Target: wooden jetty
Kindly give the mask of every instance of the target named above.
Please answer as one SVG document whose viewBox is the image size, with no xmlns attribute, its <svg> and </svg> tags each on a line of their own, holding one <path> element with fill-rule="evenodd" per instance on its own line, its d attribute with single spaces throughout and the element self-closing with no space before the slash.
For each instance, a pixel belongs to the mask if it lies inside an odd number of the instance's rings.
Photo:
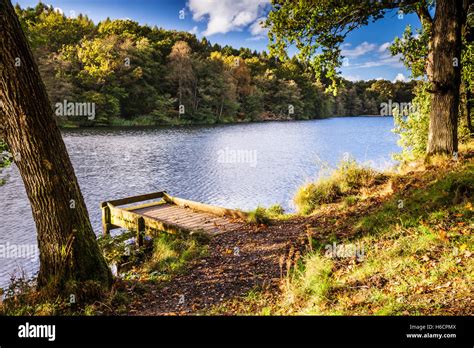
<svg viewBox="0 0 474 348">
<path fill-rule="evenodd" d="M 248 214 L 242 211 L 215 206 L 193 201 L 171 196 L 163 191 L 109 201 L 101 203 L 103 234 L 109 234 L 110 230 L 117 228 L 123 228 L 137 232 L 137 243 L 142 244 L 141 239 L 144 233 L 162 232 L 175 233 L 203 233 L 212 236 L 241 227 Z M 131 204 L 143 202 L 137 205 Z"/>
</svg>

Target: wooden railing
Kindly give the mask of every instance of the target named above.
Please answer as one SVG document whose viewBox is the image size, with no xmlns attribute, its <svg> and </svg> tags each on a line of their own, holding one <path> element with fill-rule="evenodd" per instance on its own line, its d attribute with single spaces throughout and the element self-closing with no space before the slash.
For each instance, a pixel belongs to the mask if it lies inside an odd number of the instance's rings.
<svg viewBox="0 0 474 348">
<path fill-rule="evenodd" d="M 238 210 L 221 207 L 202 203 L 184 199 L 176 197 L 169 196 L 166 192 L 163 192 L 163 198 L 166 202 L 170 203 L 186 208 L 190 208 L 196 210 L 210 213 L 219 216 L 237 218 L 241 218 L 246 219 L 248 216 L 248 214 L 244 212 Z"/>
<path fill-rule="evenodd" d="M 110 234 L 110 230 L 117 228 L 127 228 L 125 229 L 136 231 L 137 235 L 137 243 L 141 246 L 143 234 L 147 231 L 177 233 L 190 232 L 178 225 L 170 222 L 160 220 L 139 214 L 130 210 L 134 210 L 166 203 L 174 204 L 181 207 L 209 213 L 219 216 L 226 217 L 246 219 L 248 214 L 241 211 L 211 205 L 179 198 L 168 195 L 165 191 L 158 192 L 109 201 L 101 203 L 102 215 L 102 226 L 104 235 Z M 124 205 L 156 199 L 161 198 L 161 200 L 129 207 L 118 207 Z"/>
</svg>

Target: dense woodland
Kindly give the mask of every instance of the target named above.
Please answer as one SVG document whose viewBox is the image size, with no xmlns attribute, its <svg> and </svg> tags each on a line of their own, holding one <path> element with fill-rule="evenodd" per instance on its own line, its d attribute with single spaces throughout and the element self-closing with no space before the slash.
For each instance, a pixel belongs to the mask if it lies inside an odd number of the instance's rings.
<svg viewBox="0 0 474 348">
<path fill-rule="evenodd" d="M 408 83 L 379 80 L 352 82 L 344 79 L 336 97 L 325 91 L 328 81 L 317 79 L 308 67 L 296 59 L 283 60 L 272 58 L 265 52 L 252 51 L 247 48 L 236 49 L 229 46 L 212 45 L 206 38 L 199 40 L 193 34 L 140 25 L 132 20 L 106 20 L 95 25 L 88 17 L 80 14 L 74 18 L 68 17 L 49 6 L 40 3 L 34 8 L 21 9 L 17 4 L 16 10 L 39 65 L 52 105 L 66 101 L 80 103 L 86 102 L 95 103 L 95 117 L 91 120 L 84 117 L 57 117 L 61 125 L 135 125 L 206 123 L 252 121 L 279 119 L 311 119 L 331 116 L 358 115 L 376 115 L 380 113 L 380 104 L 387 101 L 407 102 L 412 99 L 412 90 L 415 82 Z"/>
</svg>

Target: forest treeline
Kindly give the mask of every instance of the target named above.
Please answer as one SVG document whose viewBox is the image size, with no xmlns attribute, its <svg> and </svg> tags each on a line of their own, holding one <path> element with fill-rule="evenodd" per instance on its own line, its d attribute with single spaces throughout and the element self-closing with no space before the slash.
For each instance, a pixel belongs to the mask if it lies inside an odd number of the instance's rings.
<svg viewBox="0 0 474 348">
<path fill-rule="evenodd" d="M 390 101 L 411 102 L 414 82 L 392 82 L 385 80 L 377 80 L 353 82 L 344 80 L 336 96 L 325 92 L 326 81 L 319 79 L 296 58 L 283 61 L 270 57 L 265 51 L 258 52 L 245 48 L 236 49 L 229 46 L 212 45 L 206 38 L 199 39 L 193 34 L 140 25 L 132 20 L 105 20 L 96 24 L 85 15 L 67 16 L 50 6 L 40 3 L 33 8 L 22 9 L 18 4 L 15 8 L 31 46 L 60 125 L 136 125 L 210 123 L 291 119 L 311 119 L 333 116 L 380 115 L 380 105 Z M 94 104 L 93 117 L 84 117 L 73 108 L 84 103 Z M 70 113 L 66 110 L 68 105 L 72 105 Z"/>
</svg>

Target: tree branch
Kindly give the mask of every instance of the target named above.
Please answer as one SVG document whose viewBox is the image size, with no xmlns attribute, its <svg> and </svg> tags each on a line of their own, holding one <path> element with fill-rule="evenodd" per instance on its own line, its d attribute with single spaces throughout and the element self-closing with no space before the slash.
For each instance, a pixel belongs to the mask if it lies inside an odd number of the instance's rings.
<svg viewBox="0 0 474 348">
<path fill-rule="evenodd" d="M 425 5 L 427 4 L 422 4 L 424 5 L 421 5 L 416 8 L 416 12 L 424 28 L 426 24 L 432 25 L 433 23 L 433 19 L 430 14 L 427 6 Z"/>
</svg>

